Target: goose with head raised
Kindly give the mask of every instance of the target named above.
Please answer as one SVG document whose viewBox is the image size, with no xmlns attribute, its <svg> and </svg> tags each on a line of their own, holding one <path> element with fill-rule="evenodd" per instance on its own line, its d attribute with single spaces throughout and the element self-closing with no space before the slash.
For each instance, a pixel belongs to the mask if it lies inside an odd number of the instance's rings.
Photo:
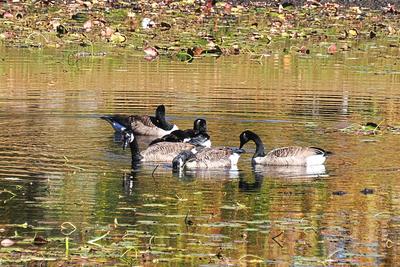
<svg viewBox="0 0 400 267">
<path fill-rule="evenodd" d="M 179 129 L 177 126 L 168 122 L 165 117 L 165 105 L 159 105 L 156 110 L 155 116 L 141 115 L 112 115 L 102 116 L 101 118 L 109 122 L 116 132 L 121 133 L 127 129 L 132 129 L 134 134 L 139 135 L 161 137 L 174 131 Z"/>
</svg>

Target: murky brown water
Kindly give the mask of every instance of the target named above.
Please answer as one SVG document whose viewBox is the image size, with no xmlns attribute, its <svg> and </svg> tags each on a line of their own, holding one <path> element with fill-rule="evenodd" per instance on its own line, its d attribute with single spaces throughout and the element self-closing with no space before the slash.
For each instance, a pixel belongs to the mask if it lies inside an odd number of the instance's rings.
<svg viewBox="0 0 400 267">
<path fill-rule="evenodd" d="M 398 154 L 399 134 L 368 136 L 347 134 L 334 130 L 351 124 L 371 121 L 394 125 L 399 124 L 400 92 L 400 67 L 395 58 L 378 57 L 372 48 L 368 53 L 362 51 L 328 57 L 320 56 L 277 55 L 263 59 L 261 64 L 243 57 L 197 60 L 192 64 L 163 60 L 148 62 L 126 51 L 99 58 L 68 62 L 68 54 L 39 51 L 2 49 L 0 55 L 0 239 L 9 238 L 17 242 L 13 246 L 0 249 L 0 264 L 20 261 L 65 260 L 65 235 L 70 229 L 61 229 L 62 222 L 70 222 L 78 228 L 69 236 L 69 257 L 74 263 L 92 261 L 119 264 L 139 264 L 146 261 L 209 265 L 222 263 L 243 264 L 312 266 L 350 264 L 357 266 L 394 265 L 399 262 L 400 188 L 400 158 Z M 99 116 L 113 113 L 152 114 L 158 104 L 166 104 L 168 117 L 183 129 L 190 128 L 194 118 L 206 117 L 214 145 L 238 146 L 238 135 L 245 129 L 251 129 L 261 136 L 268 148 L 295 144 L 319 146 L 335 153 L 327 162 L 325 172 L 282 168 L 253 170 L 249 162 L 255 145 L 246 145 L 247 153 L 241 158 L 238 172 L 192 172 L 179 177 L 166 165 L 159 166 L 152 176 L 155 166 L 145 166 L 134 173 L 130 173 L 130 152 L 122 150 L 109 125 Z M 50 242 L 42 247 L 31 244 L 36 234 L 42 236 Z M 106 235 L 94 245 L 87 241 Z M 398 57 L 399 51 L 392 49 L 391 54 Z"/>
</svg>

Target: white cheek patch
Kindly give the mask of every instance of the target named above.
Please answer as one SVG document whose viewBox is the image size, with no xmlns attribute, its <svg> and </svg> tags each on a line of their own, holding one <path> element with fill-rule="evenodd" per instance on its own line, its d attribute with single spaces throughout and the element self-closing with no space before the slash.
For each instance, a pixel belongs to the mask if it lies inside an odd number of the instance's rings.
<svg viewBox="0 0 400 267">
<path fill-rule="evenodd" d="M 208 140 L 204 142 L 203 141 L 202 146 L 209 148 L 211 147 L 211 142 L 212 141 Z"/>
<path fill-rule="evenodd" d="M 173 125 L 173 128 L 168 132 L 170 133 L 174 131 L 179 129 L 177 125 Z"/>
<path fill-rule="evenodd" d="M 184 141 L 182 142 L 186 143 L 190 141 L 192 139 L 188 138 L 186 138 L 182 140 Z"/>
<path fill-rule="evenodd" d="M 134 138 L 134 137 L 133 133 L 130 133 L 129 137 L 129 141 L 130 143 L 133 142 Z"/>
</svg>

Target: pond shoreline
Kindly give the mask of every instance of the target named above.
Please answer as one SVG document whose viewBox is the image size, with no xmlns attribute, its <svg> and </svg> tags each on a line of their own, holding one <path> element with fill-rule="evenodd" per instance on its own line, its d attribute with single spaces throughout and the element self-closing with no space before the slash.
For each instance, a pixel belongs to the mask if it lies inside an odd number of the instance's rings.
<svg viewBox="0 0 400 267">
<path fill-rule="evenodd" d="M 310 1 L 287 1 L 280 5 L 276 2 L 255 2 L 250 5 L 246 4 L 217 2 L 214 6 L 212 2 L 202 3 L 189 0 L 177 2 L 128 3 L 126 2 L 100 3 L 83 2 L 79 4 L 51 4 L 51 2 L 38 2 L 34 4 L 20 3 L 0 6 L 0 42 L 6 47 L 29 48 L 46 48 L 65 49 L 78 52 L 86 51 L 89 56 L 115 48 L 126 48 L 132 51 L 143 51 L 146 55 L 145 59 L 150 61 L 163 56 L 182 61 L 192 62 L 195 57 L 247 54 L 257 57 L 267 56 L 276 53 L 296 53 L 303 54 L 318 53 L 330 55 L 355 49 L 368 50 L 370 45 L 375 46 L 383 41 L 388 48 L 398 48 L 400 35 L 400 13 L 394 5 L 388 5 L 385 0 L 378 3 L 369 1 L 361 7 L 350 1 L 342 1 L 338 3 Z"/>
</svg>

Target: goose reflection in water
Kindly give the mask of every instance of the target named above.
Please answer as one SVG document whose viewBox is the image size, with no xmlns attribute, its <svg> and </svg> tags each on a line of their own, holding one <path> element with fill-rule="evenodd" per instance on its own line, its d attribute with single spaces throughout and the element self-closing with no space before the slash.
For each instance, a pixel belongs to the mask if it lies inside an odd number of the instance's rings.
<svg viewBox="0 0 400 267">
<path fill-rule="evenodd" d="M 243 174 L 242 172 L 241 172 L 237 169 L 223 169 L 219 170 L 215 169 L 197 169 L 189 170 L 185 169 L 182 169 L 178 170 L 174 170 L 173 173 L 174 176 L 182 180 L 192 180 L 196 179 L 213 180 L 236 179 L 240 178 Z"/>
<path fill-rule="evenodd" d="M 305 179 L 325 177 L 327 176 L 326 169 L 325 165 L 319 165 L 297 166 L 272 166 L 254 165 L 254 172 L 261 174 L 264 176 L 282 178 L 301 178 Z"/>
<path fill-rule="evenodd" d="M 253 168 L 254 180 L 250 181 L 246 180 L 241 177 L 239 179 L 239 190 L 242 192 L 257 192 L 261 189 L 264 179 L 267 178 L 285 179 L 287 181 L 312 181 L 319 178 L 323 177 L 327 177 L 326 169 L 324 165 L 302 166 L 272 166 L 254 165 Z"/>
</svg>

